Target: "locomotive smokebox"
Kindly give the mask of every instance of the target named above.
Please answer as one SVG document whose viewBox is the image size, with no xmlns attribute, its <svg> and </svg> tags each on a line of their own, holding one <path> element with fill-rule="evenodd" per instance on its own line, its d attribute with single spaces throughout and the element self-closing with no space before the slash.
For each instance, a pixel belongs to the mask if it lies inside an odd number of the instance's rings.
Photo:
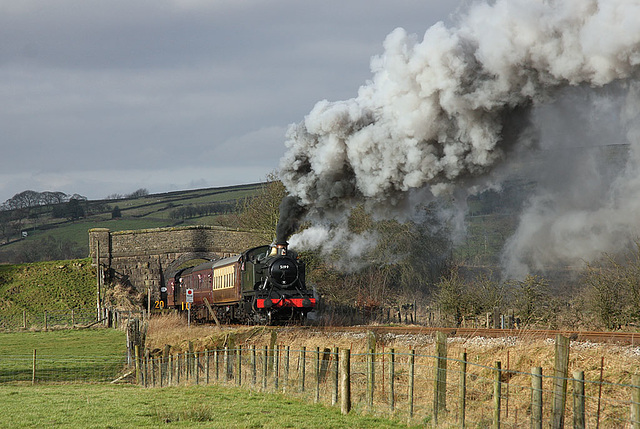
<svg viewBox="0 0 640 429">
<path fill-rule="evenodd" d="M 276 243 L 276 251 L 278 256 L 284 256 L 287 254 L 288 246 L 288 242 L 284 241 L 282 242 Z"/>
</svg>

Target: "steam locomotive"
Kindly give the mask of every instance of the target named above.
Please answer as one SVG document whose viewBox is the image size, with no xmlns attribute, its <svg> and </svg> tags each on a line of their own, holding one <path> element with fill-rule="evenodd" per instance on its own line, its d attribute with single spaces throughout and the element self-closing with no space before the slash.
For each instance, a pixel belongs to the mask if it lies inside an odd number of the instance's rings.
<svg viewBox="0 0 640 429">
<path fill-rule="evenodd" d="M 296 252 L 288 250 L 286 242 L 273 245 L 260 246 L 245 251 L 239 255 L 205 263 L 179 271 L 169 279 L 161 295 L 166 307 L 181 310 L 189 309 L 195 318 L 205 320 L 215 318 L 224 323 L 250 323 L 271 324 L 278 321 L 301 320 L 317 305 L 313 290 L 307 289 L 305 279 L 305 264 L 300 261 Z"/>
</svg>

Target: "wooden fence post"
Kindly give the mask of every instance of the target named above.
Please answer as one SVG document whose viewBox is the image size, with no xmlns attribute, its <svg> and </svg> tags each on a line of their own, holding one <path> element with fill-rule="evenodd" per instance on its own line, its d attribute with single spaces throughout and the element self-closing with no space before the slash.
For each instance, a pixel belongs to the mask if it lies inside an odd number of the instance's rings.
<svg viewBox="0 0 640 429">
<path fill-rule="evenodd" d="M 224 375 L 223 379 L 225 383 L 228 383 L 230 379 L 230 371 L 229 350 L 229 346 L 224 346 L 223 369 Z"/>
<path fill-rule="evenodd" d="M 304 392 L 305 390 L 306 363 L 306 346 L 303 346 L 300 352 L 299 369 L 299 376 L 300 392 Z"/>
<path fill-rule="evenodd" d="M 496 360 L 496 364 L 494 372 L 494 387 L 493 400 L 494 404 L 493 415 L 493 429 L 500 429 L 501 420 L 500 422 L 501 417 L 500 413 L 501 403 L 501 362 Z"/>
<path fill-rule="evenodd" d="M 573 429 L 585 429 L 585 396 L 584 371 L 573 371 L 573 404 L 574 408 Z"/>
<path fill-rule="evenodd" d="M 601 405 L 602 396 L 603 382 L 604 361 L 605 359 L 604 354 L 601 358 L 599 375 L 598 392 L 598 396 L 596 416 L 596 429 L 599 429 L 600 425 Z"/>
<path fill-rule="evenodd" d="M 630 416 L 631 424 L 631 429 L 640 429 L 640 374 L 635 374 L 632 378 L 631 408 Z"/>
<path fill-rule="evenodd" d="M 179 386 L 180 381 L 181 371 L 181 358 L 180 353 L 176 353 L 174 361 L 175 373 L 175 384 Z"/>
<path fill-rule="evenodd" d="M 32 370 L 32 384 L 33 386 L 36 382 L 36 357 L 37 353 L 35 348 L 33 351 Z"/>
<path fill-rule="evenodd" d="M 168 368 L 167 372 L 168 376 L 168 385 L 171 386 L 173 382 L 173 359 L 173 355 L 169 354 L 168 359 Z"/>
<path fill-rule="evenodd" d="M 326 380 L 330 364 L 332 358 L 331 349 L 326 347 L 322 351 L 321 355 L 320 368 L 320 377 L 321 381 Z"/>
<path fill-rule="evenodd" d="M 149 373 L 148 369 L 149 365 L 149 350 L 145 349 L 144 357 L 143 370 L 143 379 L 144 387 L 149 387 Z"/>
<path fill-rule="evenodd" d="M 413 418 L 414 410 L 414 393 L 415 359 L 415 350 L 412 349 L 410 352 L 409 365 L 410 365 L 409 372 L 409 390 L 408 394 L 409 406 L 409 419 Z"/>
<path fill-rule="evenodd" d="M 569 356 L 570 339 L 559 334 L 556 336 L 555 359 L 555 363 L 553 385 L 554 385 L 551 421 L 550 425 L 552 429 L 559 429 L 564 427 L 564 415 L 566 402 L 567 384 Z"/>
<path fill-rule="evenodd" d="M 252 385 L 255 387 L 257 380 L 257 369 L 256 364 L 257 366 L 256 357 L 256 348 L 255 344 L 251 346 L 251 373 Z"/>
<path fill-rule="evenodd" d="M 169 385 L 168 365 L 170 353 L 170 345 L 165 345 L 163 352 L 163 364 L 165 376 L 165 380 Z M 162 385 L 162 378 L 161 380 L 161 387 Z"/>
<path fill-rule="evenodd" d="M 198 385 L 199 383 L 199 356 L 200 356 L 199 352 L 195 351 L 194 351 L 192 355 L 193 357 L 193 367 L 195 380 L 195 384 Z"/>
<path fill-rule="evenodd" d="M 268 346 L 265 345 L 263 349 L 263 374 L 262 387 L 265 392 L 268 386 Z"/>
<path fill-rule="evenodd" d="M 332 405 L 336 405 L 338 401 L 339 393 L 339 361 L 340 363 L 339 354 L 339 348 L 334 346 L 333 353 L 335 360 L 335 369 L 333 372 L 333 383 L 332 402 L 331 400 Z"/>
<path fill-rule="evenodd" d="M 142 379 L 139 356 L 140 356 L 139 351 L 139 345 L 136 344 L 134 347 L 134 357 L 135 363 L 136 377 L 136 381 L 137 385 L 142 383 Z"/>
<path fill-rule="evenodd" d="M 531 429 L 542 429 L 542 423 L 543 419 L 542 414 L 543 408 L 542 367 L 533 367 L 531 377 L 532 386 L 531 409 Z"/>
<path fill-rule="evenodd" d="M 165 360 L 163 354 L 158 357 L 159 364 L 158 369 L 158 373 L 159 383 L 161 388 L 164 387 L 164 380 L 166 372 L 166 367 Z"/>
<path fill-rule="evenodd" d="M 236 385 L 241 387 L 242 383 L 242 346 L 238 344 L 237 348 L 236 357 Z"/>
<path fill-rule="evenodd" d="M 216 382 L 219 382 L 219 371 L 220 355 L 220 351 L 218 347 L 217 346 L 214 350 L 214 360 L 215 372 L 215 376 Z"/>
<path fill-rule="evenodd" d="M 287 391 L 289 384 L 290 362 L 290 346 L 286 346 L 285 348 L 284 365 L 284 374 L 283 387 L 283 391 Z"/>
<path fill-rule="evenodd" d="M 375 375 L 375 368 L 374 349 L 370 347 L 366 356 L 367 358 L 367 401 L 369 412 L 373 410 L 374 397 Z"/>
<path fill-rule="evenodd" d="M 186 351 L 183 355 L 183 360 L 182 365 L 185 372 L 185 382 L 188 382 L 190 378 L 191 374 L 190 373 L 190 355 L 189 351 Z"/>
<path fill-rule="evenodd" d="M 151 357 L 149 359 L 150 364 L 151 382 L 152 387 L 156 387 L 156 373 L 155 375 L 156 360 L 158 359 Z"/>
<path fill-rule="evenodd" d="M 196 356 L 194 346 L 192 341 L 189 341 L 188 344 L 187 365 L 188 371 L 190 377 L 197 377 L 195 373 L 196 369 L 197 371 L 196 364 Z"/>
<path fill-rule="evenodd" d="M 388 400 L 391 413 L 393 413 L 395 408 L 395 349 L 391 347 L 389 355 L 389 393 Z"/>
<path fill-rule="evenodd" d="M 273 368 L 274 386 L 274 390 L 277 391 L 279 390 L 279 363 L 280 365 L 279 358 L 279 347 L 276 343 L 273 346 Z"/>
<path fill-rule="evenodd" d="M 349 413 L 351 408 L 350 369 L 350 349 L 345 349 L 341 351 L 340 364 L 341 392 L 341 412 L 344 416 Z"/>
<path fill-rule="evenodd" d="M 320 347 L 316 347 L 315 360 L 315 394 L 314 403 L 318 403 L 320 399 Z"/>
<path fill-rule="evenodd" d="M 205 384 L 209 385 L 210 381 L 210 354 L 209 349 L 205 349 Z"/>
<path fill-rule="evenodd" d="M 459 407 L 458 421 L 461 428 L 465 428 L 466 406 L 466 381 L 467 359 L 467 353 L 466 351 L 461 354 L 460 363 L 460 370 L 459 393 Z"/>
<path fill-rule="evenodd" d="M 433 406 L 434 419 L 437 426 L 438 422 L 439 412 L 446 410 L 446 382 L 447 360 L 447 335 L 443 332 L 436 332 L 436 357 L 434 389 Z"/>
</svg>

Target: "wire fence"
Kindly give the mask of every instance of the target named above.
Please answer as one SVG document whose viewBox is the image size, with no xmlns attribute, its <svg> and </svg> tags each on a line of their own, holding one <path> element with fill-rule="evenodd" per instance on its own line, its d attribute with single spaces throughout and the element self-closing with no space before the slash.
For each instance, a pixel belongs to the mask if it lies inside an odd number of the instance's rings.
<svg viewBox="0 0 640 429">
<path fill-rule="evenodd" d="M 25 310 L 20 313 L 0 314 L 0 330 L 11 331 L 22 329 L 32 329 L 36 330 L 45 329 L 55 329 L 72 327 L 82 325 L 89 325 L 97 320 L 97 313 L 96 309 L 73 309 L 68 311 L 53 311 L 31 312 Z"/>
<path fill-rule="evenodd" d="M 107 356 L 103 357 L 81 357 L 39 356 L 35 350 L 32 356 L 18 356 L 6 355 L 0 356 L 0 383 L 59 383 L 82 382 L 101 382 L 112 381 L 127 370 L 126 356 L 118 357 Z"/>
<path fill-rule="evenodd" d="M 279 392 L 316 402 L 340 407 L 343 413 L 354 411 L 396 418 L 414 424 L 448 427 L 562 427 L 566 424 L 579 428 L 640 428 L 640 380 L 633 368 L 616 375 L 616 380 L 609 380 L 603 372 L 604 358 L 585 370 L 568 371 L 569 340 L 560 336 L 556 339 L 556 356 L 552 368 L 531 367 L 531 358 L 521 359 L 514 363 L 497 361 L 491 366 L 478 364 L 464 352 L 455 358 L 447 355 L 446 336 L 437 336 L 434 354 L 415 350 L 384 349 L 358 353 L 334 347 L 293 348 L 282 345 L 221 348 L 172 354 L 169 346 L 151 353 L 136 342 L 130 356 L 67 357 L 40 355 L 0 355 L 0 383 L 37 383 L 129 381 L 148 387 L 206 384 L 237 386 L 265 392 Z"/>
<path fill-rule="evenodd" d="M 305 398 L 310 401 L 339 406 L 345 414 L 351 410 L 397 418 L 415 424 L 449 427 L 561 427 L 565 424 L 577 427 L 609 428 L 640 427 L 640 378 L 628 383 L 617 383 L 604 380 L 584 380 L 584 374 L 578 371 L 570 376 L 553 376 L 557 369 L 545 370 L 553 375 L 543 374 L 540 367 L 529 372 L 502 368 L 499 361 L 494 367 L 475 364 L 464 355 L 454 358 L 418 353 L 413 350 L 360 353 L 328 348 L 291 350 L 288 346 L 251 348 L 218 349 L 172 355 L 146 356 L 138 361 L 137 381 L 147 387 L 163 387 L 172 385 L 215 384 L 244 387 L 265 392 L 280 392 Z"/>
<path fill-rule="evenodd" d="M 94 308 L 84 308 L 82 309 L 73 309 L 66 311 L 56 311 L 44 310 L 40 312 L 33 312 L 24 310 L 20 313 L 6 313 L 0 314 L 0 331 L 65 329 L 77 327 L 85 327 L 94 325 L 100 323 L 105 326 L 116 328 L 127 325 L 128 321 L 138 318 L 143 319 L 148 316 L 148 312 L 137 310 L 120 310 L 109 308 L 101 308 L 99 312 Z"/>
</svg>

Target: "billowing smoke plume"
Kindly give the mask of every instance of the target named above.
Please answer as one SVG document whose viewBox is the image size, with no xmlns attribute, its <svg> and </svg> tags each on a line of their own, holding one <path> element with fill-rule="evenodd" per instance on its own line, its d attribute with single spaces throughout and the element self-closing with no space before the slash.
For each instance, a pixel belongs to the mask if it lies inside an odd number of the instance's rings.
<svg viewBox="0 0 640 429">
<path fill-rule="evenodd" d="M 536 146 L 537 140 L 532 130 L 533 111 L 562 97 L 567 88 L 578 87 L 590 90 L 637 77 L 640 65 L 640 3 L 623 0 L 497 0 L 488 4 L 474 3 L 451 29 L 440 22 L 427 30 L 422 41 L 399 28 L 389 34 L 384 43 L 384 54 L 371 60 L 373 78 L 360 88 L 356 98 L 338 102 L 320 101 L 300 124 L 291 126 L 288 132 L 287 151 L 281 163 L 281 177 L 288 190 L 312 216 L 340 216 L 361 201 L 378 215 L 390 217 L 409 214 L 417 197 L 422 200 L 453 192 L 463 197 L 495 185 L 500 178 L 501 166 L 515 154 Z"/>
<path fill-rule="evenodd" d="M 276 243 L 281 244 L 287 242 L 287 240 L 298 228 L 301 220 L 307 210 L 305 207 L 299 204 L 298 198 L 291 196 L 286 196 L 280 204 L 279 209 L 280 215 L 276 230 Z"/>
</svg>

